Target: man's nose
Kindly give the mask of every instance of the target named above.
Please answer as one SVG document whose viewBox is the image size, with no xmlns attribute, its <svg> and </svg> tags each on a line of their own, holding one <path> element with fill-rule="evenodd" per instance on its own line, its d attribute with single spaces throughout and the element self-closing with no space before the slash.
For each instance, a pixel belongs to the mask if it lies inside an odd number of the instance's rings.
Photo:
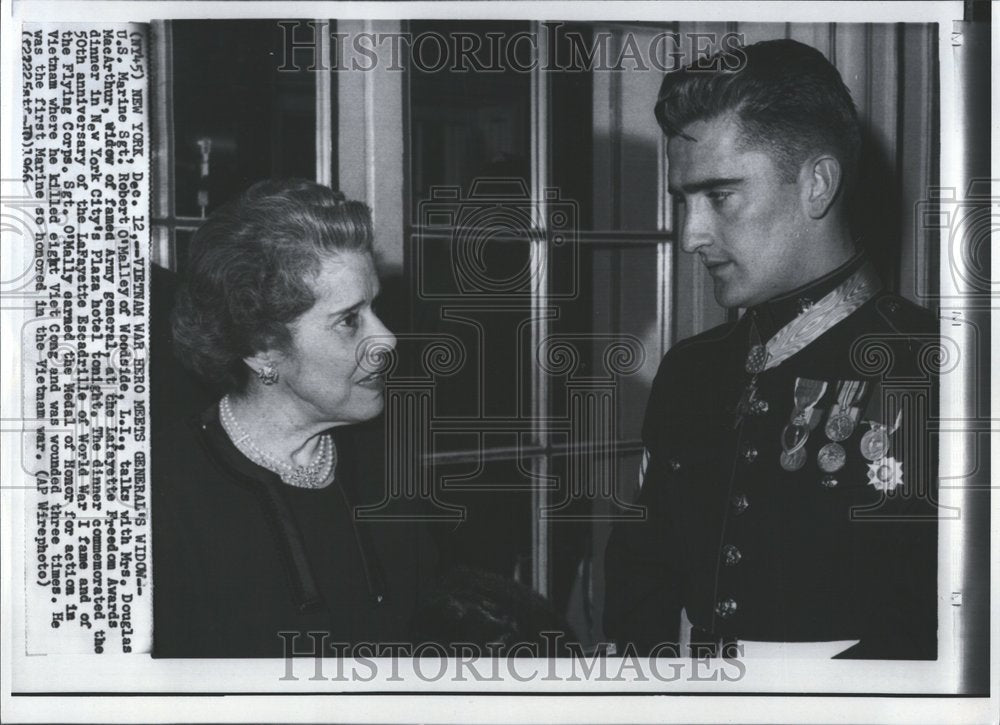
<svg viewBox="0 0 1000 725">
<path fill-rule="evenodd" d="M 712 235 L 709 222 L 704 211 L 700 210 L 696 204 L 690 203 L 682 210 L 682 217 L 680 239 L 681 248 L 684 252 L 693 253 L 712 242 Z"/>
</svg>

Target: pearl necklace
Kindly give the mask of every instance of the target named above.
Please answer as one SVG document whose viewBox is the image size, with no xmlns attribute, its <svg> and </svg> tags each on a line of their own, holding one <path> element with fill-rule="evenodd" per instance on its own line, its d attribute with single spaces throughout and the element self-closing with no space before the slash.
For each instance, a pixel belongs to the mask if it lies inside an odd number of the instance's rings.
<svg viewBox="0 0 1000 725">
<path fill-rule="evenodd" d="M 320 438 L 317 451 L 310 463 L 305 465 L 293 466 L 281 461 L 258 447 L 248 432 L 243 429 L 233 414 L 228 394 L 221 399 L 219 406 L 220 416 L 223 427 L 236 447 L 250 460 L 280 476 L 284 483 L 301 488 L 315 489 L 324 487 L 333 477 L 337 461 L 337 451 L 330 434 L 323 434 Z"/>
</svg>

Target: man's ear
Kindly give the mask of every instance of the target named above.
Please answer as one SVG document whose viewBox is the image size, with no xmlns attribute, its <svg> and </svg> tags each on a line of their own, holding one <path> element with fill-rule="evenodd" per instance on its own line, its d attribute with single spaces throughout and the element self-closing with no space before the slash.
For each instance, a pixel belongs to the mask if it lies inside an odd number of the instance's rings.
<svg viewBox="0 0 1000 725">
<path fill-rule="evenodd" d="M 805 177 L 803 187 L 803 200 L 804 209 L 810 218 L 819 220 L 824 217 L 829 211 L 839 192 L 842 181 L 842 169 L 840 163 L 834 156 L 825 155 L 814 158 L 803 166 L 802 173 Z"/>
</svg>

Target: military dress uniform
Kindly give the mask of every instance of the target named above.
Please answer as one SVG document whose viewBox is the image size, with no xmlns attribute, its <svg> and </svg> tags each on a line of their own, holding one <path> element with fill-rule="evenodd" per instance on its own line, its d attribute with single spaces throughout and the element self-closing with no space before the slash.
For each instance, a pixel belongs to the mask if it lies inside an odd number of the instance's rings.
<svg viewBox="0 0 1000 725">
<path fill-rule="evenodd" d="M 864 255 L 857 255 L 837 270 L 797 290 L 747 310 L 741 318 L 679 343 L 664 357 L 654 382 L 642 431 L 645 449 L 638 502 L 646 507 L 646 519 L 616 524 L 606 551 L 605 630 L 623 648 L 630 645 L 640 654 L 679 654 L 681 609 L 692 623 L 691 641 L 717 653 L 725 643 L 858 641 L 839 657 L 929 659 L 936 658 L 937 567 L 936 460 L 927 430 L 936 402 L 934 365 L 940 362 L 937 322 L 932 313 L 882 289 Z"/>
</svg>

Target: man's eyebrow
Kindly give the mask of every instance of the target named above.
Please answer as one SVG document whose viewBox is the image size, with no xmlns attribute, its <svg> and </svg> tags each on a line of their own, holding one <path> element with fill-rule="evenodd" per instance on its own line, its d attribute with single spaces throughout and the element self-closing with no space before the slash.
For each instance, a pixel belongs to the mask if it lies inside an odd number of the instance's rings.
<svg viewBox="0 0 1000 725">
<path fill-rule="evenodd" d="M 668 193 L 672 195 L 677 195 L 682 191 L 687 194 L 695 193 L 718 187 L 738 185 L 744 183 L 744 178 L 740 177 L 714 177 L 682 185 L 680 190 L 676 187 L 668 187 Z"/>
</svg>

